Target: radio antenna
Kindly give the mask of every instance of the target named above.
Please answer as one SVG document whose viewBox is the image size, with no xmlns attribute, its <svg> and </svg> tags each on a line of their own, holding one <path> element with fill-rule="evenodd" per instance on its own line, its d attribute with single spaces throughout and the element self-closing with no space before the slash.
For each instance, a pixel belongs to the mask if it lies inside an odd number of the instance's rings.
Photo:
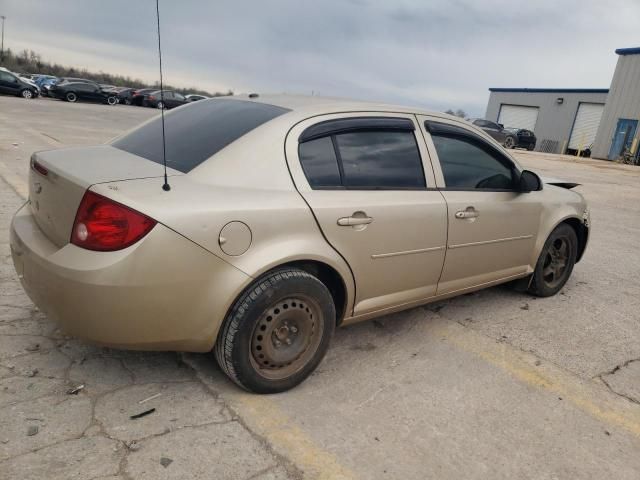
<svg viewBox="0 0 640 480">
<path fill-rule="evenodd" d="M 161 111 L 162 137 L 163 156 L 164 176 L 164 183 L 162 187 L 164 191 L 169 191 L 171 188 L 168 182 L 167 169 L 166 151 L 165 128 L 164 109 L 165 105 L 164 101 L 163 82 L 162 65 L 161 42 L 160 24 L 159 7 L 159 0 L 156 0 L 157 26 L 158 47 L 159 63 L 160 87 L 160 97 L 162 106 Z"/>
</svg>

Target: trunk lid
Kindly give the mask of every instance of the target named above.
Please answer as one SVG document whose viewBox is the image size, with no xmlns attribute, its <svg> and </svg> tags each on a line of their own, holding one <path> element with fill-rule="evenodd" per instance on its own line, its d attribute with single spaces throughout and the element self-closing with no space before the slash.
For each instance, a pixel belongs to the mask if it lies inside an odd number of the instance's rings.
<svg viewBox="0 0 640 480">
<path fill-rule="evenodd" d="M 107 145 L 91 147 L 79 147 L 34 153 L 31 158 L 31 167 L 29 177 L 29 195 L 30 207 L 37 224 L 46 236 L 57 246 L 61 247 L 69 243 L 77 209 L 85 192 L 91 185 L 109 182 L 146 178 L 163 177 L 162 165 Z M 181 173 L 168 168 L 168 175 L 181 175 Z"/>
</svg>

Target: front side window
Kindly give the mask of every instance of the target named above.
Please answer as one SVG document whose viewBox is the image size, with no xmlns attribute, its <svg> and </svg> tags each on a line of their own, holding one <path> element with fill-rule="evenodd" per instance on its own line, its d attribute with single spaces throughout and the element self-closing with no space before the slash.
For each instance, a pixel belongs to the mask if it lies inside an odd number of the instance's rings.
<svg viewBox="0 0 640 480">
<path fill-rule="evenodd" d="M 432 138 L 437 152 L 447 188 L 464 189 L 514 190 L 514 172 L 513 168 L 506 159 L 500 158 L 496 152 L 488 145 L 484 144 L 477 140 L 460 136 L 432 134 Z"/>
<path fill-rule="evenodd" d="M 299 156 L 302 167 L 311 187 L 316 188 L 375 189 L 397 190 L 406 189 L 425 189 L 426 185 L 421 159 L 413 130 L 413 123 L 407 119 L 378 118 L 370 117 L 345 119 L 321 123 L 311 127 L 303 134 L 299 148 Z"/>
</svg>

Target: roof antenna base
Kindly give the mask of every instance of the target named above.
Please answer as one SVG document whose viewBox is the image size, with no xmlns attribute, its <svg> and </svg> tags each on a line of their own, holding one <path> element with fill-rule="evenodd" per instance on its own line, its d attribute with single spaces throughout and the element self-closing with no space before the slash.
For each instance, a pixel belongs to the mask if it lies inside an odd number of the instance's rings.
<svg viewBox="0 0 640 480">
<path fill-rule="evenodd" d="M 167 183 L 165 182 L 162 187 L 163 190 L 165 191 L 169 191 L 171 190 L 171 186 Z"/>
</svg>

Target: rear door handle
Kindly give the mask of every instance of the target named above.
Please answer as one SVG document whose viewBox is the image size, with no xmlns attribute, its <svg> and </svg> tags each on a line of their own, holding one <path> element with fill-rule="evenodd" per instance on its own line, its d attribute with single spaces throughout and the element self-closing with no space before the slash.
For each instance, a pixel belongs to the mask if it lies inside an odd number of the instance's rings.
<svg viewBox="0 0 640 480">
<path fill-rule="evenodd" d="M 373 218 L 366 216 L 352 216 L 348 217 L 343 217 L 338 219 L 336 223 L 340 226 L 350 226 L 367 225 L 373 222 Z"/>
<path fill-rule="evenodd" d="M 478 212 L 472 207 L 467 207 L 467 209 L 465 210 L 457 211 L 454 216 L 458 219 L 463 219 L 476 218 L 479 216 L 479 212 Z"/>
</svg>

